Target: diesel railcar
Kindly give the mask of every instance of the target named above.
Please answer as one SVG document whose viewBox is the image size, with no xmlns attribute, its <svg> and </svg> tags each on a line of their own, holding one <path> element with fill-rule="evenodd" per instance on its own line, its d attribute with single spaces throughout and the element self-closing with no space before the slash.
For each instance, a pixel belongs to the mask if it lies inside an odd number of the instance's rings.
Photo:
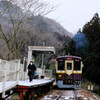
<svg viewBox="0 0 100 100">
<path fill-rule="evenodd" d="M 58 87 L 61 88 L 72 88 L 76 89 L 81 87 L 81 83 L 82 73 L 82 69 L 83 65 L 81 57 L 68 55 L 66 56 L 61 56 L 56 59 L 56 82 Z"/>
</svg>

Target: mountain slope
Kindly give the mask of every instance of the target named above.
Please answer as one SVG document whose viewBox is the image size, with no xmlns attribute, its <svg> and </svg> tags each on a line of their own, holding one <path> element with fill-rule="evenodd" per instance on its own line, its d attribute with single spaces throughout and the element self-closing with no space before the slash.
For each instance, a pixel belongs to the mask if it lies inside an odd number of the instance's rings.
<svg viewBox="0 0 100 100">
<path fill-rule="evenodd" d="M 28 19 L 31 19 L 31 22 L 28 22 L 26 28 L 26 29 L 24 33 L 24 37 L 21 38 L 26 38 L 22 40 L 26 40 L 25 39 L 27 40 L 27 44 L 26 44 L 22 47 L 23 49 L 21 51 L 21 55 L 20 55 L 21 57 L 26 56 L 28 55 L 23 53 L 28 51 L 26 50 L 28 49 L 26 49 L 28 45 L 42 45 L 42 44 L 44 40 L 46 44 L 44 45 L 49 46 L 54 46 L 58 52 L 62 47 L 64 42 L 69 42 L 71 37 L 72 37 L 72 34 L 70 33 L 66 30 L 58 23 L 51 19 L 38 15 L 39 16 L 33 16 Z M 9 13 L 5 13 L 4 15 L 0 17 L 0 23 L 2 27 L 3 31 L 7 36 L 7 37 L 9 41 L 13 38 L 9 38 L 9 36 L 14 34 L 12 22 L 9 15 L 7 14 Z M 0 39 L 1 43 L 0 41 L 0 47 L 1 45 L 2 49 L 0 49 L 0 54 L 2 54 L 4 59 L 8 59 L 7 58 L 9 55 L 9 51 L 7 46 L 4 40 Z M 11 3 L 10 11 L 11 9 L 10 15 L 12 16 L 15 26 L 17 25 L 18 21 L 19 20 L 17 14 L 17 10 L 12 10 L 15 8 L 13 7 L 17 8 L 12 4 Z M 19 41 L 18 39 L 19 42 L 21 37 L 20 35 L 22 31 L 22 27 L 20 27 L 17 34 L 19 38 L 18 37 Z M 2 10 L 3 9 L 5 5 L 3 1 L 0 1 L 0 10 Z M 20 13 L 23 15 L 25 15 L 22 12 Z M 6 53 L 2 52 L 5 50 Z M 19 7 L 18 9 L 20 11 L 21 11 Z M 27 51 L 24 51 L 25 50 Z"/>
</svg>

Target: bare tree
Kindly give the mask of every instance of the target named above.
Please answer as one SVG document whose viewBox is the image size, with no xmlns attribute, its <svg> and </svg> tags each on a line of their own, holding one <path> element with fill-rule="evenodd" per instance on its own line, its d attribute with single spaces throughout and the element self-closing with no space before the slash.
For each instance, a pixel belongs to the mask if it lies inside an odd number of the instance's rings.
<svg viewBox="0 0 100 100">
<path fill-rule="evenodd" d="M 7 30 L 4 27 L 3 29 L 3 25 L 4 24 L 0 23 L 0 39 L 2 39 L 5 43 L 6 47 L 7 45 L 8 52 L 7 56 L 8 60 L 11 59 L 19 58 L 20 57 L 19 54 L 20 56 L 20 51 L 23 46 L 27 41 L 27 38 L 25 36 L 26 31 L 29 31 L 30 29 L 30 25 L 28 24 L 34 20 L 33 16 L 40 15 L 44 16 L 45 15 L 49 13 L 55 9 L 55 7 L 49 7 L 49 5 L 44 3 L 40 0 L 3 0 L 0 2 L 3 2 L 5 6 L 3 8 L 1 12 L 0 10 L 0 17 L 5 17 L 11 22 L 7 24 L 9 25 L 7 26 L 9 26 Z M 3 58 L 2 54 L 0 54 L 0 58 L 2 56 Z M 34 25 L 33 28 L 35 27 Z"/>
</svg>

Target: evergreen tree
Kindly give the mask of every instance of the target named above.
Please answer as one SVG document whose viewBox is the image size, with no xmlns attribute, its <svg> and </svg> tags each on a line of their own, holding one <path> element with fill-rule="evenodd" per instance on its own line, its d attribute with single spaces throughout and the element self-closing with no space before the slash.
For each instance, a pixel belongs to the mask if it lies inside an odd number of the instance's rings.
<svg viewBox="0 0 100 100">
<path fill-rule="evenodd" d="M 99 63 L 100 57 L 100 46 L 99 48 L 100 44 L 100 19 L 98 14 L 96 13 L 90 22 L 88 22 L 85 26 L 84 24 L 83 31 L 86 35 L 86 36 L 90 42 L 90 45 L 91 43 L 89 50 L 90 48 L 90 52 L 89 52 L 90 54 L 89 58 L 90 62 L 87 61 L 87 69 L 89 72 L 90 73 L 85 74 L 89 76 L 88 79 L 97 83 L 100 84 L 100 80 L 98 80 L 98 78 L 100 75 L 100 61 Z"/>
<path fill-rule="evenodd" d="M 72 39 L 68 44 L 66 44 L 64 48 L 66 56 L 69 52 L 71 55 L 75 55 L 76 52 L 75 43 Z"/>
<path fill-rule="evenodd" d="M 83 44 L 83 40 L 81 38 L 80 34 L 77 34 L 77 38 L 74 37 L 69 43 L 65 45 L 65 50 L 66 54 L 71 53 L 71 55 L 80 56 L 82 57 L 84 65 L 83 72 L 83 76 L 84 78 L 89 80 L 90 81 L 91 81 L 100 85 L 100 80 L 98 79 L 100 75 L 100 19 L 98 14 L 96 13 L 92 19 L 91 18 L 90 22 L 86 23 L 84 26 L 82 31 L 85 35 L 89 42 L 89 45 L 85 45 L 85 48 L 75 48 L 77 47 L 77 43 L 79 44 L 78 38 Z M 80 33 L 80 29 L 78 32 Z M 74 39 L 78 40 L 77 41 L 75 41 L 76 40 Z"/>
</svg>

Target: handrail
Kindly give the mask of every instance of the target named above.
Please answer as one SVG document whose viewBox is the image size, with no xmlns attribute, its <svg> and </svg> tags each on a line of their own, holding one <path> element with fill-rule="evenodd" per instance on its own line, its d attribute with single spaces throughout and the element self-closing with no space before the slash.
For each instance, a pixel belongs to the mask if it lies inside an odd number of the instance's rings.
<svg viewBox="0 0 100 100">
<path fill-rule="evenodd" d="M 14 84 L 15 87 L 17 85 L 19 80 L 20 66 L 20 59 L 18 60 L 11 61 L 7 61 L 0 59 L 0 74 L 1 72 L 0 77 L 0 82 L 2 82 L 2 88 L 1 86 L 2 90 L 2 98 L 5 98 L 5 93 L 7 85 L 7 82 L 12 81 L 10 80 L 14 81 L 15 86 Z M 12 76 L 12 74 L 13 74 L 13 75 Z"/>
<path fill-rule="evenodd" d="M 0 59 L 0 84 L 2 84 L 2 87 L 0 87 L 1 89 L 0 90 L 0 94 L 2 91 L 2 98 L 5 98 L 5 93 L 7 89 L 11 89 L 12 88 L 18 84 L 19 80 L 24 80 L 28 79 L 27 70 L 25 73 L 24 70 L 23 66 L 24 68 L 23 64 L 20 64 L 20 59 L 18 60 L 8 61 Z M 44 69 L 37 68 L 37 74 L 40 75 L 49 76 L 51 79 L 52 75 L 52 70 L 46 70 L 48 69 L 42 70 Z M 7 82 L 13 82 L 15 83 L 13 84 L 14 85 L 10 87 L 7 87 L 7 83 L 8 84 Z"/>
</svg>

